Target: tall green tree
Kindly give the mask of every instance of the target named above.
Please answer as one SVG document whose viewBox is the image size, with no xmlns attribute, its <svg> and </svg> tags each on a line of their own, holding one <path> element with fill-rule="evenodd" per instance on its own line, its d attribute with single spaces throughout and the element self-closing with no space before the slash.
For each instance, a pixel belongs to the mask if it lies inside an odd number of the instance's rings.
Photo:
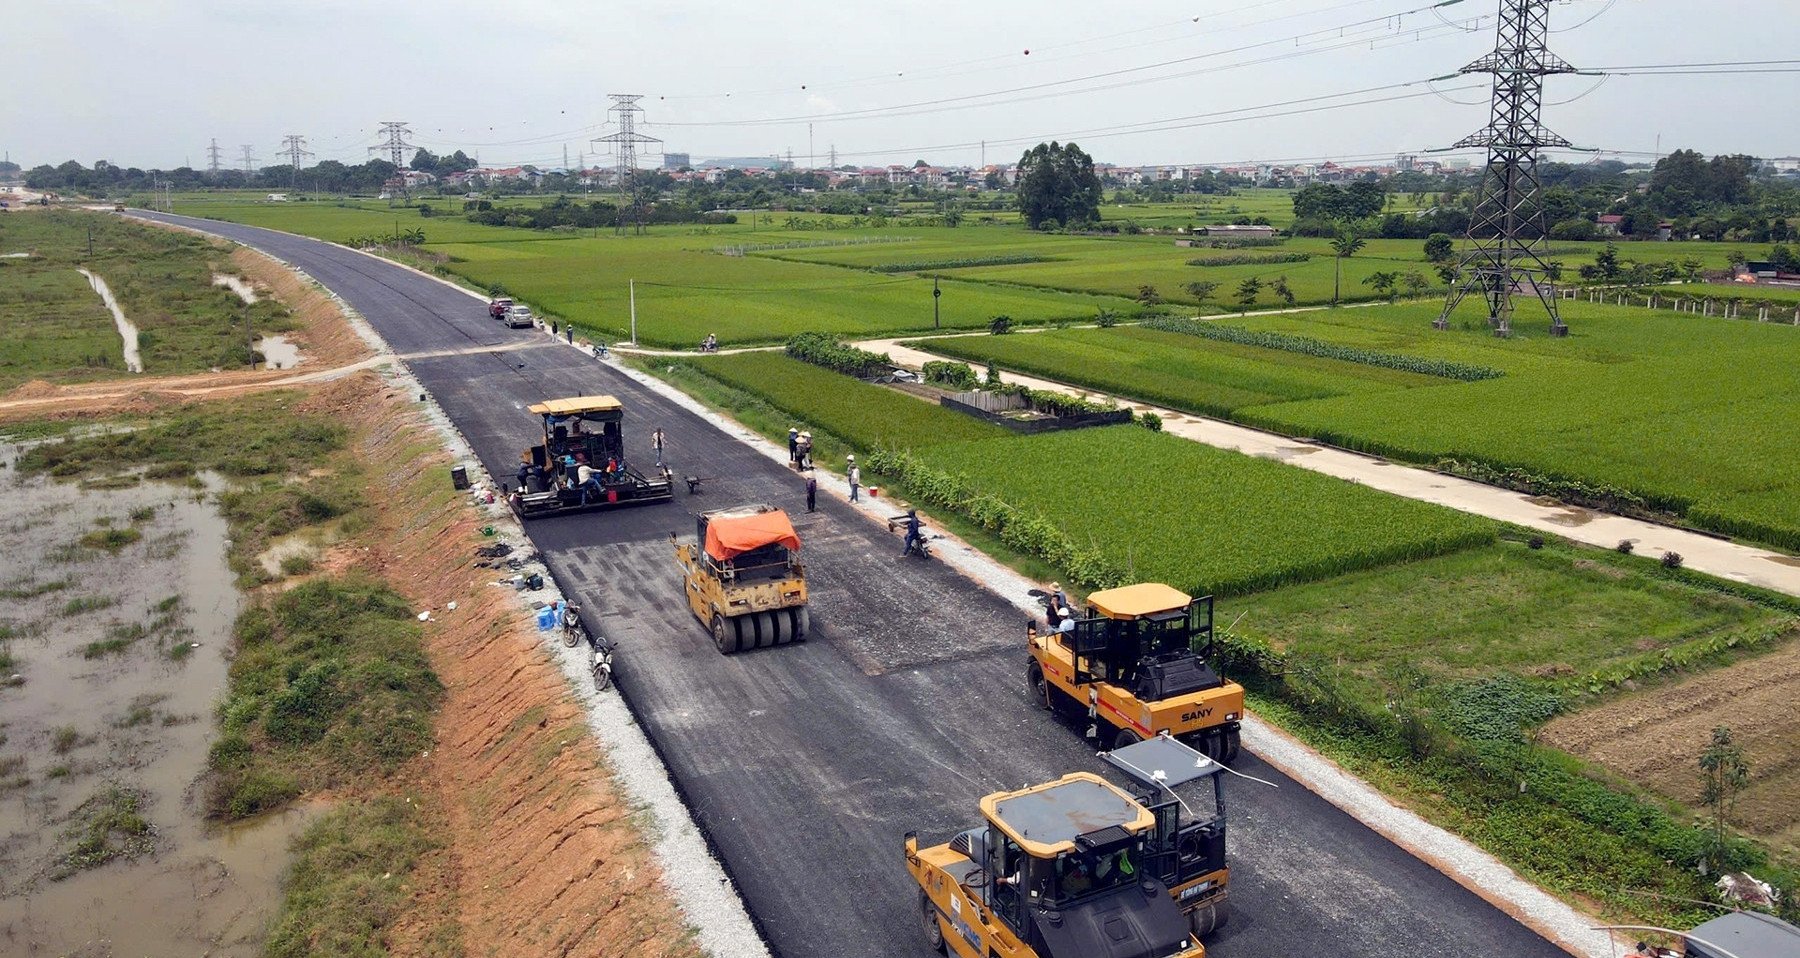
<svg viewBox="0 0 1800 958">
<path fill-rule="evenodd" d="M 1236 292 L 1236 299 L 1240 307 L 1240 312 L 1246 312 L 1250 306 L 1254 305 L 1263 285 L 1258 277 L 1252 276 L 1243 280 L 1238 286 Z"/>
<path fill-rule="evenodd" d="M 1063 145 L 1053 142 L 1040 144 L 1024 153 L 1019 161 L 1017 193 L 1021 212 L 1031 229 L 1089 224 L 1098 221 L 1102 188 L 1093 166 L 1093 159 L 1074 143 Z"/>
<path fill-rule="evenodd" d="M 1708 746 L 1703 750 L 1699 759 L 1702 783 L 1701 802 L 1710 809 L 1709 847 L 1703 864 L 1714 870 L 1721 870 L 1728 851 L 1727 838 L 1731 815 L 1737 796 L 1749 782 L 1749 766 L 1740 747 L 1734 743 L 1729 727 L 1721 726 L 1714 729 Z"/>
<path fill-rule="evenodd" d="M 1341 293 L 1341 263 L 1343 259 L 1352 257 L 1366 245 L 1366 241 L 1346 230 L 1333 239 L 1330 244 L 1334 254 L 1334 286 L 1333 305 L 1339 304 Z"/>
</svg>

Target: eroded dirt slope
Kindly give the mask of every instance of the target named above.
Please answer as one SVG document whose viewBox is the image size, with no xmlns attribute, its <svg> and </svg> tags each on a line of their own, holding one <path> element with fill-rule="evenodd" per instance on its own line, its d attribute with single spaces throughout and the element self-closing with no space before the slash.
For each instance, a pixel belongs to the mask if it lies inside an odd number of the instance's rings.
<svg viewBox="0 0 1800 958">
<path fill-rule="evenodd" d="M 329 553 L 324 566 L 333 571 L 362 571 L 382 578 L 434 615 L 425 641 L 447 693 L 437 719 L 437 745 L 420 765 L 441 801 L 449 842 L 428 867 L 441 870 L 453 895 L 422 882 L 416 920 L 403 924 L 397 954 L 428 953 L 429 916 L 443 908 L 455 909 L 467 955 L 687 956 L 697 954 L 626 803 L 606 773 L 598 747 L 585 730 L 583 716 L 512 589 L 492 585 L 496 571 L 474 566 L 482 521 L 461 495 L 450 492 L 447 454 L 417 448 L 431 434 L 416 406 L 371 373 L 319 388 L 306 404 L 354 423 L 369 474 L 375 526 Z M 422 473 L 436 494 L 407 498 Z"/>
</svg>

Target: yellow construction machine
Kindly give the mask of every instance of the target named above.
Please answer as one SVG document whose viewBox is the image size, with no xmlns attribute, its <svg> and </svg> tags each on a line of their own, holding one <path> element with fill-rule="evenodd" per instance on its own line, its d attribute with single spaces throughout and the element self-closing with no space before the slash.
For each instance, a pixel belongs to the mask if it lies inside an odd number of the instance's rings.
<svg viewBox="0 0 1800 958">
<path fill-rule="evenodd" d="M 906 865 L 920 888 L 919 908 L 928 945 L 964 958 L 1203 958 L 1201 938 L 1225 923 L 1228 912 L 1224 806 L 1218 764 L 1173 739 L 1161 736 L 1104 755 L 1149 790 L 1137 797 L 1092 773 L 1080 772 L 1023 790 L 990 794 L 979 802 L 986 823 L 924 850 L 913 832 L 905 836 Z M 1213 802 L 1183 801 L 1174 789 L 1207 778 Z M 1182 821 L 1183 807 L 1190 809 L 1190 821 Z"/>
<path fill-rule="evenodd" d="M 750 505 L 698 514 L 696 542 L 682 543 L 671 532 L 670 539 L 683 574 L 685 593 L 693 615 L 709 628 L 720 652 L 725 654 L 805 640 L 810 629 L 804 568 L 799 557 L 801 542 L 785 512 L 770 505 Z"/>
<path fill-rule="evenodd" d="M 1089 594 L 1087 616 L 1062 620 L 1058 631 L 1038 633 L 1035 623 L 1028 627 L 1028 692 L 1042 707 L 1066 714 L 1087 714 L 1088 736 L 1106 747 L 1119 748 L 1166 733 L 1191 743 L 1216 760 L 1230 762 L 1237 757 L 1244 695 L 1241 685 L 1222 678 L 1214 668 L 1213 597 L 1194 598 L 1165 584 L 1142 583 Z"/>
</svg>

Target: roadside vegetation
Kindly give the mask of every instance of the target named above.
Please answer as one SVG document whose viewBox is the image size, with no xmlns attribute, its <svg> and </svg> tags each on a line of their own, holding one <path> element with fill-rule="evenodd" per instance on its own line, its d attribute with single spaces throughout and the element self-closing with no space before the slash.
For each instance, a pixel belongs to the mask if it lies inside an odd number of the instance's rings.
<svg viewBox="0 0 1800 958">
<path fill-rule="evenodd" d="M 198 236 L 147 226 L 105 213 L 60 209 L 25 212 L 0 218 L 0 253 L 24 252 L 30 256 L 0 258 L 0 392 L 33 378 L 54 382 L 75 382 L 126 375 L 121 342 L 110 313 L 78 269 L 87 269 L 107 282 L 128 320 L 138 327 L 140 352 L 146 374 L 155 374 L 241 368 L 257 359 L 252 348 L 259 337 L 295 328 L 287 307 L 270 298 L 248 305 L 230 290 L 212 285 L 214 273 L 237 274 L 226 247 Z"/>
<path fill-rule="evenodd" d="M 231 687 L 219 709 L 221 730 L 211 749 L 212 780 L 207 791 L 208 814 L 219 819 L 241 819 L 280 806 L 303 792 L 343 786 L 361 776 L 381 778 L 430 745 L 432 708 L 441 690 L 422 650 L 419 628 L 405 599 L 379 584 L 356 580 L 312 579 L 246 610 L 235 625 L 237 653 L 231 664 Z"/>
</svg>

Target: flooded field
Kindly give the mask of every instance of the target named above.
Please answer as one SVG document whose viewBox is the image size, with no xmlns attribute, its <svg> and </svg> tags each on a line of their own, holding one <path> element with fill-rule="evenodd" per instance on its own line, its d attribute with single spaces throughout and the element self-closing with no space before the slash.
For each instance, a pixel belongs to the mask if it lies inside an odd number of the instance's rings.
<svg viewBox="0 0 1800 958">
<path fill-rule="evenodd" d="M 227 829 L 205 825 L 201 778 L 214 725 L 211 711 L 225 691 L 230 628 L 242 601 L 225 562 L 227 530 L 206 489 L 184 483 L 104 481 L 83 486 L 18 476 L 12 465 L 18 448 L 0 443 L 0 495 L 16 504 L 0 527 L 0 728 L 0 953 L 12 956 L 255 955 L 276 904 L 287 841 L 313 814 L 305 809 Z"/>
</svg>

